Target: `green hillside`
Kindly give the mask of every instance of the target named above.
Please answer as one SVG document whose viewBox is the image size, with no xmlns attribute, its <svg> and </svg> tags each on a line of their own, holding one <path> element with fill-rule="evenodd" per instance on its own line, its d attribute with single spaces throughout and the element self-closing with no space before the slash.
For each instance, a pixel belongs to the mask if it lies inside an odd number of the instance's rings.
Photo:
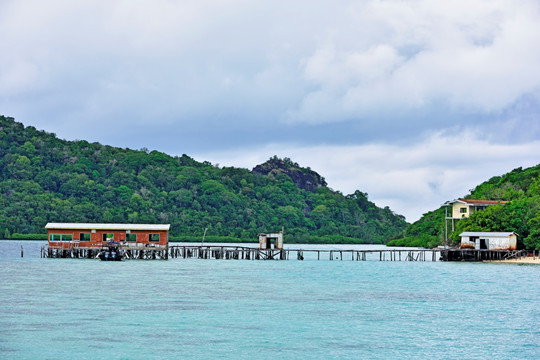
<svg viewBox="0 0 540 360">
<path fill-rule="evenodd" d="M 229 241 L 254 240 L 259 232 L 277 231 L 285 227 L 287 242 L 336 242 L 381 243 L 402 233 L 407 224 L 402 216 L 396 215 L 388 208 L 379 208 L 369 201 L 366 194 L 359 191 L 346 196 L 327 187 L 323 177 L 308 168 L 303 168 L 289 159 L 273 158 L 252 170 L 230 167 L 220 168 L 207 162 L 198 162 L 186 155 L 172 156 L 156 151 L 123 149 L 84 141 L 66 141 L 30 126 L 25 127 L 11 118 L 0 116 L 0 237 L 8 238 L 18 234 L 44 233 L 44 225 L 48 222 L 92 222 L 171 223 L 171 238 L 199 240 L 207 227 L 210 240 L 219 240 L 213 236 Z"/>
<path fill-rule="evenodd" d="M 515 231 L 518 235 L 518 246 L 529 249 L 540 249 L 540 165 L 525 169 L 518 168 L 504 175 L 494 177 L 476 187 L 465 199 L 498 200 L 507 200 L 509 204 L 489 206 L 486 210 L 473 213 L 469 218 L 462 219 L 457 222 L 455 231 L 449 234 L 450 244 L 454 245 L 458 243 L 460 233 L 464 231 Z M 427 213 L 420 219 L 412 224 L 406 229 L 404 238 L 391 241 L 388 245 L 396 245 L 432 247 L 444 244 L 444 227 L 445 209 L 442 207 L 437 210 Z"/>
</svg>

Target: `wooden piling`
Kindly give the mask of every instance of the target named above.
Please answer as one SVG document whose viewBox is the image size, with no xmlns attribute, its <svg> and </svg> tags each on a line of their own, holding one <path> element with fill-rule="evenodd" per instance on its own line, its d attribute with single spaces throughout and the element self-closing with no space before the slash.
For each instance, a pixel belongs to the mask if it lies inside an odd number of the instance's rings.
<svg viewBox="0 0 540 360">
<path fill-rule="evenodd" d="M 437 254 L 441 252 L 441 259 L 467 259 L 475 261 L 479 261 L 504 258 L 504 253 L 484 250 L 470 253 L 460 250 L 449 255 L 438 250 L 398 250 L 394 249 L 382 250 L 330 249 L 326 250 L 316 249 L 259 249 L 254 247 L 238 246 L 208 246 L 172 245 L 164 248 L 142 247 L 136 247 L 130 246 L 123 249 L 127 259 L 133 259 L 148 260 L 159 259 L 163 260 L 180 258 L 187 259 L 191 258 L 200 259 L 257 260 L 290 260 L 291 252 L 297 252 L 293 259 L 304 260 L 307 253 L 317 254 L 317 260 L 321 260 L 321 254 L 328 253 L 328 259 L 332 261 L 337 260 L 347 260 L 346 252 L 350 252 L 352 261 L 366 261 L 368 255 L 373 256 L 379 255 L 379 261 L 427 261 L 426 251 L 431 253 L 431 261 L 437 261 Z M 40 254 L 42 258 L 78 258 L 95 259 L 101 248 L 74 248 L 68 249 L 43 246 Z M 21 245 L 21 257 L 24 256 L 24 250 Z"/>
</svg>

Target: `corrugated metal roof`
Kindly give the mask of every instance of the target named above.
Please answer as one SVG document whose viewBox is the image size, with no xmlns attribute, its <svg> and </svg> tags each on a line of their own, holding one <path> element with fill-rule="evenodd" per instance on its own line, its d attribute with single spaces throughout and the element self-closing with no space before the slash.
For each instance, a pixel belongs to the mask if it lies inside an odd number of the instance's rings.
<svg viewBox="0 0 540 360">
<path fill-rule="evenodd" d="M 478 205 L 480 206 L 485 205 L 487 206 L 490 205 L 505 204 L 509 201 L 497 200 L 482 200 L 462 199 L 456 199 L 458 200 L 449 201 L 444 204 L 446 205 L 450 205 L 455 203 L 458 202 L 470 205 Z"/>
<path fill-rule="evenodd" d="M 459 199 L 460 201 L 473 205 L 490 205 L 503 204 L 507 203 L 507 201 L 497 200 L 481 200 L 463 199 Z"/>
<path fill-rule="evenodd" d="M 482 237 L 480 236 L 489 237 L 507 237 L 511 235 L 518 235 L 514 232 L 464 232 L 459 235 L 461 237 L 466 236 L 468 237 L 475 236 Z"/>
<path fill-rule="evenodd" d="M 76 229 L 103 230 L 141 230 L 168 231 L 170 228 L 170 224 L 121 224 L 117 223 L 113 224 L 99 223 L 49 223 L 44 227 L 47 229 L 60 229 L 67 230 Z"/>
</svg>

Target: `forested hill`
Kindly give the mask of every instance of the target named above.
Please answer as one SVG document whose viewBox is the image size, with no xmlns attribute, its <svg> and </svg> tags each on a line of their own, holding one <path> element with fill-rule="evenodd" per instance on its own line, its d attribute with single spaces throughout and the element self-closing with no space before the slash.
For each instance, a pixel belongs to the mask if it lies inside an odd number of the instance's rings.
<svg viewBox="0 0 540 360">
<path fill-rule="evenodd" d="M 486 210 L 473 213 L 470 217 L 456 222 L 456 229 L 450 236 L 453 244 L 457 244 L 459 240 L 459 234 L 464 231 L 515 231 L 518 235 L 518 246 L 530 249 L 540 249 L 540 165 L 525 169 L 518 168 L 502 176 L 496 176 L 477 186 L 465 199 L 490 200 L 503 200 L 510 201 L 503 205 L 489 206 Z M 445 227 L 444 223 L 445 209 L 442 207 L 434 211 L 429 212 L 408 227 L 405 233 L 405 238 L 392 241 L 390 245 L 402 245 L 431 247 L 443 244 Z"/>
<path fill-rule="evenodd" d="M 402 233 L 407 224 L 402 216 L 396 215 L 388 208 L 379 208 L 369 201 L 366 194 L 359 191 L 346 196 L 327 187 L 323 177 L 308 168 L 303 168 L 289 159 L 274 158 L 250 171 L 246 169 L 229 167 L 220 168 L 207 162 L 198 162 L 186 155 L 173 157 L 157 151 L 123 149 L 84 141 L 66 141 L 30 126 L 26 127 L 11 118 L 0 116 L 0 237 L 6 238 L 15 233 L 44 233 L 46 222 L 90 222 L 171 223 L 171 237 L 181 239 L 200 239 L 206 227 L 210 235 L 255 241 L 258 232 L 278 231 L 285 227 L 287 241 L 324 242 L 355 242 L 380 243 Z"/>
</svg>

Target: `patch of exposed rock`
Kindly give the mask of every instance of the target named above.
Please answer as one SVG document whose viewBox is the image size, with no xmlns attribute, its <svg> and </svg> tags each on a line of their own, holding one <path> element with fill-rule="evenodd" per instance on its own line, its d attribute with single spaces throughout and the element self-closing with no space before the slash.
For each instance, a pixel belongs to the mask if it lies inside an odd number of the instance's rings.
<svg viewBox="0 0 540 360">
<path fill-rule="evenodd" d="M 314 192 L 320 187 L 327 186 L 327 184 L 324 178 L 316 172 L 308 168 L 303 168 L 288 158 L 280 159 L 275 156 L 264 163 L 257 166 L 250 171 L 254 174 L 269 176 L 275 176 L 279 174 L 284 174 L 290 177 L 292 180 L 298 187 L 307 191 Z"/>
</svg>

